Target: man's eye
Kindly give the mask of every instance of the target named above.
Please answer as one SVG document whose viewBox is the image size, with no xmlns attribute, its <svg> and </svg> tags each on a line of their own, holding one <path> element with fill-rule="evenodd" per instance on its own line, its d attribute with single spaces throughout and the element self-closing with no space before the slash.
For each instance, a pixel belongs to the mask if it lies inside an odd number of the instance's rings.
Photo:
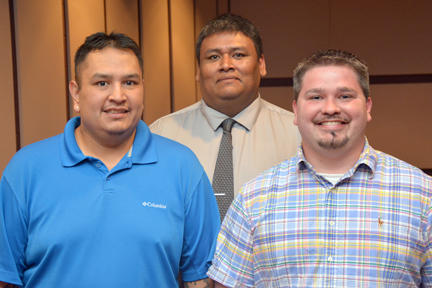
<svg viewBox="0 0 432 288">
<path fill-rule="evenodd" d="M 344 99 L 348 99 L 353 97 L 350 95 L 342 95 L 341 98 Z"/>
<path fill-rule="evenodd" d="M 235 59 L 236 58 L 240 58 L 245 56 L 245 55 L 241 53 L 238 53 L 234 54 Z"/>
<path fill-rule="evenodd" d="M 210 60 L 217 60 L 219 58 L 218 55 L 212 55 L 207 58 Z"/>
<path fill-rule="evenodd" d="M 131 86 L 135 84 L 135 82 L 133 81 L 129 81 L 131 80 L 127 81 L 126 80 L 125 85 Z"/>
<path fill-rule="evenodd" d="M 312 96 L 308 99 L 313 100 L 317 100 L 321 99 L 321 96 Z"/>
<path fill-rule="evenodd" d="M 109 84 L 105 81 L 101 81 L 96 83 L 98 84 L 96 85 L 103 87 L 108 85 Z"/>
</svg>

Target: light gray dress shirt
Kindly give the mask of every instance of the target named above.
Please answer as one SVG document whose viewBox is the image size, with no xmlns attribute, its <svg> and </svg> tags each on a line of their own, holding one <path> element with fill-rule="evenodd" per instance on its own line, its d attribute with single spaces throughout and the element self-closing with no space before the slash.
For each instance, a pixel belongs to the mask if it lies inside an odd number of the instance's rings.
<svg viewBox="0 0 432 288">
<path fill-rule="evenodd" d="M 259 97 L 233 119 L 238 122 L 232 128 L 234 187 L 235 196 L 245 183 L 266 170 L 293 156 L 297 151 L 298 146 L 301 141 L 301 137 L 296 126 L 293 124 L 294 114 L 270 103 Z M 189 147 L 197 156 L 204 168 L 211 182 L 212 181 L 218 152 L 222 136 L 223 129 L 217 129 L 227 116 L 207 106 L 205 102 L 202 100 L 190 106 L 161 118 L 149 126 L 152 132 L 179 142 Z"/>
</svg>

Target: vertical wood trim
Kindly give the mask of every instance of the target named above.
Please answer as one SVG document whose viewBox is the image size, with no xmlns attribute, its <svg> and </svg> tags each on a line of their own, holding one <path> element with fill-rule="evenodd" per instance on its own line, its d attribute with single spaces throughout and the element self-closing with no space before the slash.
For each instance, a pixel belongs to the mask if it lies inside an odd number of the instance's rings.
<svg viewBox="0 0 432 288">
<path fill-rule="evenodd" d="M 141 30 L 142 24 L 142 19 L 141 4 L 141 0 L 139 0 L 137 1 L 138 17 L 138 44 L 141 51 L 142 45 L 141 46 L 142 39 L 142 28 Z M 143 55 L 142 56 L 143 58 Z M 144 111 L 143 112 L 144 114 Z"/>
<path fill-rule="evenodd" d="M 103 1 L 104 17 L 104 32 L 107 33 L 107 17 L 106 0 Z"/>
<path fill-rule="evenodd" d="M 13 76 L 14 103 L 15 119 L 16 141 L 16 150 L 18 151 L 21 147 L 21 140 L 20 121 L 19 98 L 18 86 L 17 53 L 16 48 L 16 44 L 15 13 L 15 8 L 14 10 L 15 5 L 14 0 L 9 0 L 10 27 L 11 33 L 12 58 Z"/>
<path fill-rule="evenodd" d="M 69 56 L 70 58 L 69 40 L 68 25 L 67 9 L 67 5 L 66 1 L 68 0 L 63 0 L 62 3 L 62 8 L 63 13 L 62 18 L 63 26 L 64 60 L 65 77 L 65 81 L 66 111 L 66 121 L 68 121 L 71 117 L 71 102 L 70 102 L 68 85 L 71 78 L 70 72 L 70 68 L 68 62 Z"/>
<path fill-rule="evenodd" d="M 171 0 L 167 0 L 168 10 L 167 8 L 168 14 L 168 19 L 169 35 L 169 39 L 168 43 L 169 47 L 169 63 L 170 63 L 169 67 L 170 71 L 169 70 L 170 76 L 170 113 L 174 112 L 174 77 L 173 73 L 174 69 L 173 64 L 173 58 L 172 37 L 172 21 L 171 4 Z"/>
</svg>

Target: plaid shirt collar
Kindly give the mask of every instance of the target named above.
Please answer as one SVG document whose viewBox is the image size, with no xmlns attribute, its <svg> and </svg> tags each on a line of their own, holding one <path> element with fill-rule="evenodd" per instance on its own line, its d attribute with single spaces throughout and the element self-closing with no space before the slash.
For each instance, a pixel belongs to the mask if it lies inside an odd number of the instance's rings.
<svg viewBox="0 0 432 288">
<path fill-rule="evenodd" d="M 351 177 L 360 166 L 363 166 L 367 168 L 369 174 L 369 178 L 373 178 L 373 176 L 376 170 L 378 161 L 378 156 L 376 151 L 370 146 L 366 137 L 365 138 L 365 145 L 363 150 L 360 155 L 359 159 L 356 163 L 342 178 L 347 178 Z M 318 174 L 310 163 L 306 159 L 303 152 L 302 144 L 300 144 L 298 148 L 295 169 L 294 173 L 298 173 L 304 169 L 310 170 L 309 171 L 314 174 Z"/>
</svg>

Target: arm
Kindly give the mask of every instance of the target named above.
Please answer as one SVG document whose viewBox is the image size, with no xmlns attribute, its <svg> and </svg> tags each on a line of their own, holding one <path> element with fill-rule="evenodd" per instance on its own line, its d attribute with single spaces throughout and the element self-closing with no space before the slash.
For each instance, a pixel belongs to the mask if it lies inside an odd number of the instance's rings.
<svg viewBox="0 0 432 288">
<path fill-rule="evenodd" d="M 16 287 L 15 285 L 3 282 L 0 281 L 0 288 L 12 288 Z"/>
<path fill-rule="evenodd" d="M 184 282 L 184 288 L 214 288 L 214 282 L 213 280 L 209 278 L 205 278 L 197 281 L 188 282 Z"/>
</svg>

